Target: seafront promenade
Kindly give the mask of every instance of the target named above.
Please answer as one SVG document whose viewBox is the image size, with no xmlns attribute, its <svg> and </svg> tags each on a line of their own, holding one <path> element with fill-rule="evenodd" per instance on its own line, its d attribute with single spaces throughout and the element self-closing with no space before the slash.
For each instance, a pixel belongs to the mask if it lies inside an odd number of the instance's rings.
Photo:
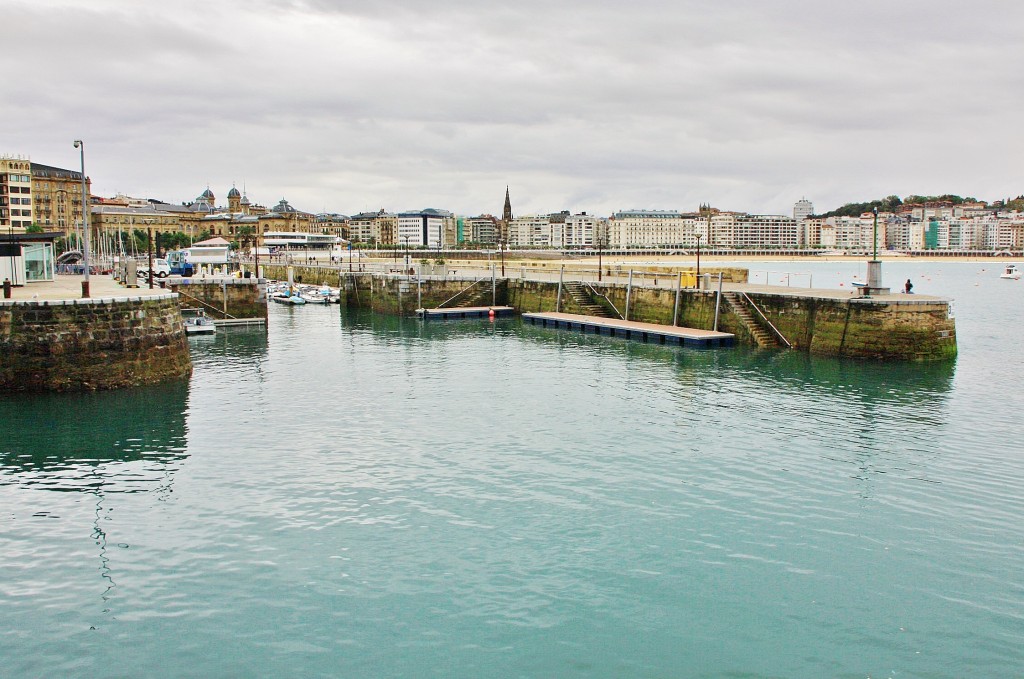
<svg viewBox="0 0 1024 679">
<path fill-rule="evenodd" d="M 1 301 L 62 301 L 82 299 L 82 275 L 57 275 L 53 281 L 40 282 L 12 288 L 12 295 L 10 299 Z M 90 297 L 86 299 L 98 300 L 145 297 L 170 294 L 168 290 L 160 287 L 149 288 L 147 283 L 134 289 L 125 286 L 106 275 L 92 275 L 90 279 Z"/>
</svg>

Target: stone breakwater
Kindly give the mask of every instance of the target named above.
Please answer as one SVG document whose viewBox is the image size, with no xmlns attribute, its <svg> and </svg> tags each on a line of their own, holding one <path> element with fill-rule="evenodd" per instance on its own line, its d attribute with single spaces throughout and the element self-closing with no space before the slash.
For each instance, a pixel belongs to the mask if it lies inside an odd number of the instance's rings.
<svg viewBox="0 0 1024 679">
<path fill-rule="evenodd" d="M 82 391 L 128 387 L 190 376 L 192 367 L 177 294 L 168 293 L 160 295 L 44 301 L 0 300 L 0 388 L 10 391 Z"/>
<path fill-rule="evenodd" d="M 956 329 L 947 300 L 919 295 L 892 295 L 867 299 L 836 291 L 785 292 L 762 286 L 734 283 L 727 288 L 748 298 L 743 304 L 752 313 L 745 321 L 731 304 L 719 303 L 713 290 L 682 289 L 678 296 L 672 288 L 606 283 L 591 284 L 597 294 L 585 300 L 606 308 L 609 318 L 629 308 L 628 320 L 671 326 L 674 316 L 680 326 L 708 330 L 713 329 L 717 307 L 719 319 L 718 330 L 734 334 L 739 344 L 759 345 L 754 330 L 773 326 L 795 350 L 815 355 L 902 361 L 944 361 L 957 355 Z M 498 279 L 494 286 L 486 280 L 467 293 L 467 281 L 434 277 L 416 280 L 396 275 L 357 273 L 340 277 L 343 304 L 390 314 L 412 315 L 417 307 L 432 308 L 451 302 L 458 294 L 473 299 L 474 305 L 508 305 L 520 312 L 543 312 L 590 313 L 563 290 L 560 303 L 558 282 L 509 279 Z"/>
</svg>

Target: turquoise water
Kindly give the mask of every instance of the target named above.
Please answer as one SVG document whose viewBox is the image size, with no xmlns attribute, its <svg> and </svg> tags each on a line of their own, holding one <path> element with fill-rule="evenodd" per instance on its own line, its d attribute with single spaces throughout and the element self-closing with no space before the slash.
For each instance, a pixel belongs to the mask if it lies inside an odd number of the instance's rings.
<svg viewBox="0 0 1024 679">
<path fill-rule="evenodd" d="M 886 281 L 914 280 L 916 292 L 954 296 L 961 353 L 954 364 L 896 365 L 816 359 L 793 353 L 669 348 L 519 325 L 518 320 L 440 323 L 340 312 L 337 307 L 270 308 L 270 330 L 192 339 L 195 373 L 188 383 L 114 393 L 0 398 L 0 675 L 16 677 L 1016 677 L 1024 667 L 1024 459 L 1022 448 L 1024 283 L 998 280 L 998 264 L 887 263 Z M 848 281 L 857 264 L 772 264 L 772 270 L 813 271 L 816 287 Z"/>
</svg>

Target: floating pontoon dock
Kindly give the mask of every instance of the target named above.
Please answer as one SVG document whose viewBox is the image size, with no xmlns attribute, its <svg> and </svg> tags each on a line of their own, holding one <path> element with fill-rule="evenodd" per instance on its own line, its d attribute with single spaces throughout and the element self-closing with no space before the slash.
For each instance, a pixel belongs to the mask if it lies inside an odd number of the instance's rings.
<svg viewBox="0 0 1024 679">
<path fill-rule="evenodd" d="M 492 315 L 496 317 L 508 317 L 514 314 L 514 308 L 507 306 L 490 306 L 488 307 L 467 307 L 461 308 L 455 307 L 449 308 L 417 309 L 416 312 L 419 317 L 425 319 L 439 319 L 443 320 L 454 319 L 487 318 Z"/>
<path fill-rule="evenodd" d="M 734 341 L 734 335 L 730 333 L 605 318 L 599 317 L 552 312 L 548 313 L 522 313 L 523 320 L 544 327 L 563 328 L 621 337 L 648 342 L 707 347 L 731 346 Z"/>
</svg>

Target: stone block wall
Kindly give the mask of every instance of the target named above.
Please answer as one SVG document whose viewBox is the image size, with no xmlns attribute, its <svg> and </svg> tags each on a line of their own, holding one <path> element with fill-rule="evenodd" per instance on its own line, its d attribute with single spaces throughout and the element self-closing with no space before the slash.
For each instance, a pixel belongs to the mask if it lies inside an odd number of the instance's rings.
<svg viewBox="0 0 1024 679">
<path fill-rule="evenodd" d="M 817 355 L 906 360 L 941 360 L 955 357 L 957 350 L 955 320 L 949 316 L 949 304 L 941 301 L 888 301 L 852 297 L 847 300 L 812 298 L 796 298 L 779 295 L 750 293 L 751 298 L 776 328 L 796 347 Z"/>
<path fill-rule="evenodd" d="M 78 391 L 127 387 L 190 376 L 192 366 L 176 294 L 165 294 L 156 296 L 38 302 L 34 301 L 0 302 L 0 388 L 11 391 Z"/>
<path fill-rule="evenodd" d="M 214 277 L 210 278 L 188 278 L 178 281 L 174 279 L 168 285 L 169 289 L 180 294 L 179 302 L 180 308 L 202 308 L 212 318 L 267 318 L 267 311 L 265 283 L 261 284 L 254 278 Z"/>
<path fill-rule="evenodd" d="M 893 360 L 936 361 L 953 358 L 957 353 L 955 323 L 949 316 L 949 305 L 942 301 L 908 301 L 890 302 L 860 298 L 839 299 L 754 293 L 748 293 L 768 319 L 796 349 L 818 355 Z M 417 282 L 396 276 L 362 274 L 353 277 L 341 287 L 347 304 L 384 313 L 411 315 L 416 309 Z M 676 290 L 634 286 L 630 292 L 626 284 L 595 284 L 620 312 L 625 313 L 627 293 L 629 297 L 629 320 L 667 325 L 672 324 L 676 300 Z M 517 312 L 552 312 L 556 310 L 559 283 L 510 279 L 496 303 L 514 307 Z M 677 325 L 709 330 L 714 328 L 717 299 L 715 290 L 681 289 L 679 296 Z M 466 286 L 466 281 L 423 280 L 420 287 L 423 307 L 436 307 Z M 718 330 L 734 334 L 739 344 L 756 344 L 748 328 L 723 299 L 718 309 Z M 582 312 L 564 289 L 560 309 L 564 313 Z"/>
</svg>

